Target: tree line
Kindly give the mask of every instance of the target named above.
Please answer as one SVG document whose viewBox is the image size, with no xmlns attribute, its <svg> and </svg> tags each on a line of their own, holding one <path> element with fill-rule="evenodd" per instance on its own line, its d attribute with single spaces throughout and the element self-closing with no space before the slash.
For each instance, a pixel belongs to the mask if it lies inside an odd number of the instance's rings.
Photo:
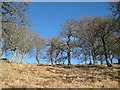
<svg viewBox="0 0 120 90">
<path fill-rule="evenodd" d="M 27 54 L 31 54 L 35 56 L 37 62 L 40 64 L 40 60 L 41 58 L 46 59 L 53 64 L 65 64 L 65 61 L 67 61 L 69 66 L 71 65 L 71 61 L 72 59 L 76 59 L 80 61 L 84 61 L 86 65 L 87 64 L 98 64 L 99 61 L 101 65 L 102 64 L 106 63 L 108 67 L 112 66 L 112 65 L 116 59 L 120 65 L 120 2 L 110 3 L 110 10 L 112 11 L 112 15 L 105 18 L 99 17 L 84 17 L 78 20 L 73 19 L 69 20 L 67 20 L 65 24 L 62 26 L 61 31 L 58 36 L 59 37 L 53 37 L 48 40 L 46 40 L 39 36 L 38 33 L 31 29 L 30 29 L 26 13 L 27 9 L 30 5 L 29 3 L 21 3 L 3 2 L 2 5 L 2 24 L 1 31 L 2 31 L 0 40 L 1 46 L 1 52 L 0 54 L 1 58 L 2 56 L 5 52 L 8 53 L 8 52 L 13 53 L 11 57 L 10 62 L 13 62 L 15 59 L 17 63 L 21 55 L 22 56 L 21 63 L 24 63 Z M 45 55 L 41 56 L 45 51 Z"/>
</svg>

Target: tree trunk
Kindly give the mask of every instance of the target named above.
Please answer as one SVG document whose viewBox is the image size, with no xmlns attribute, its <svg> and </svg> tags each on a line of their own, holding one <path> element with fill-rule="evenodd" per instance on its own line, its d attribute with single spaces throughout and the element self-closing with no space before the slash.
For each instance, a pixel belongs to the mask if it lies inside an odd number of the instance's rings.
<svg viewBox="0 0 120 90">
<path fill-rule="evenodd" d="M 89 58 L 90 62 L 89 65 L 93 65 L 92 64 L 91 54 L 89 54 Z"/>
<path fill-rule="evenodd" d="M 19 51 L 16 56 L 16 63 L 20 63 L 18 62 L 20 55 Z"/>
<path fill-rule="evenodd" d="M 102 42 L 104 51 L 105 58 L 107 66 L 110 67 L 112 66 L 109 61 L 107 55 L 106 45 L 105 41 L 103 37 L 101 37 Z"/>
<path fill-rule="evenodd" d="M 92 52 L 93 62 L 93 64 L 97 64 L 97 62 L 94 52 Z"/>
<path fill-rule="evenodd" d="M 71 65 L 70 53 L 69 51 L 67 55 L 68 55 L 68 65 Z"/>
<path fill-rule="evenodd" d="M 120 64 L 120 56 L 118 59 L 118 64 Z"/>
<path fill-rule="evenodd" d="M 25 55 L 25 51 L 23 52 L 22 53 L 22 58 L 21 63 L 23 64 L 26 57 Z"/>
<path fill-rule="evenodd" d="M 51 62 L 52 66 L 53 64 L 53 58 L 50 58 Z"/>
<path fill-rule="evenodd" d="M 13 51 L 14 55 L 13 53 L 11 60 L 10 58 L 10 62 L 13 62 L 14 61 L 16 56 L 17 50 Z"/>
<path fill-rule="evenodd" d="M 110 59 L 111 64 L 113 64 L 113 60 L 114 56 L 113 54 L 112 57 Z"/>
<path fill-rule="evenodd" d="M 50 61 L 53 66 L 53 51 L 51 51 L 50 54 Z"/>
<path fill-rule="evenodd" d="M 92 65 L 92 59 L 90 57 L 90 63 L 88 64 Z"/>
<path fill-rule="evenodd" d="M 110 57 L 110 61 L 112 65 L 113 63 L 113 61 Z"/>
<path fill-rule="evenodd" d="M 39 65 L 40 63 L 38 57 L 38 51 L 36 51 L 36 60 Z"/>
<path fill-rule="evenodd" d="M 99 63 L 97 63 L 96 55 L 94 58 L 94 63 L 95 65 Z"/>
<path fill-rule="evenodd" d="M 68 45 L 67 52 L 68 62 L 68 66 L 72 65 L 71 64 L 71 60 L 70 47 L 70 35 L 68 36 L 67 47 Z"/>
<path fill-rule="evenodd" d="M 87 64 L 87 56 L 85 54 L 85 64 Z"/>
<path fill-rule="evenodd" d="M 100 56 L 101 66 L 103 63 L 102 54 L 100 54 Z"/>
<path fill-rule="evenodd" d="M 2 55 L 3 55 L 5 50 L 2 48 L 1 49 L 0 59 L 2 59 Z"/>
</svg>

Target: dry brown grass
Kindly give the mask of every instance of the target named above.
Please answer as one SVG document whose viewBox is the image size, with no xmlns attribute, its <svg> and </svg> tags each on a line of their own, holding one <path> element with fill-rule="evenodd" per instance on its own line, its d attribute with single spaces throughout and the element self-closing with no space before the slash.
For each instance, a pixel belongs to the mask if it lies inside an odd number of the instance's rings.
<svg viewBox="0 0 120 90">
<path fill-rule="evenodd" d="M 103 66 L 95 65 L 97 66 L 84 65 L 72 66 L 72 68 L 68 68 L 65 66 L 56 65 L 52 66 L 46 65 L 26 64 L 9 63 L 1 62 L 0 63 L 2 63 L 1 67 L 2 71 L 0 74 L 0 81 L 2 81 L 2 87 L 6 88 L 10 87 L 8 88 L 118 88 L 118 72 L 119 68 L 118 65 L 115 65 L 111 68 L 105 67 L 107 66 Z"/>
</svg>

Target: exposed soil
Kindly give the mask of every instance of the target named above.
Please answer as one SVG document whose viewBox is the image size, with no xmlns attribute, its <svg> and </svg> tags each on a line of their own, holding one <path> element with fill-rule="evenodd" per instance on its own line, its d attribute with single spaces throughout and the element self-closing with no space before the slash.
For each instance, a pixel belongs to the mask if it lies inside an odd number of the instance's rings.
<svg viewBox="0 0 120 90">
<path fill-rule="evenodd" d="M 120 77 L 118 71 L 120 68 L 118 65 L 113 65 L 113 67 L 109 68 L 104 65 L 100 66 L 101 65 L 94 65 L 96 66 L 90 65 L 75 65 L 70 68 L 66 68 L 68 67 L 64 65 L 56 65 L 52 66 L 48 65 L 27 64 L 23 64 L 11 63 L 4 62 L 0 60 L 0 69 L 1 67 L 0 74 L 0 79 L 1 85 L 0 87 L 5 88 L 119 88 L 119 84 L 118 81 Z"/>
</svg>

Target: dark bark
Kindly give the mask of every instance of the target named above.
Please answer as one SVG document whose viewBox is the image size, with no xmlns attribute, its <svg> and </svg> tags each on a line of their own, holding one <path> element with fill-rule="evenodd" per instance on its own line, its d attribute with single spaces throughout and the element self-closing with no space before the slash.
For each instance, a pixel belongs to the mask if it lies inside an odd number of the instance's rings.
<svg viewBox="0 0 120 90">
<path fill-rule="evenodd" d="M 54 53 L 53 49 L 53 47 L 50 51 L 50 61 L 53 66 L 53 51 Z"/>
<path fill-rule="evenodd" d="M 89 54 L 89 58 L 90 62 L 89 65 L 93 65 L 92 64 L 91 54 Z"/>
<path fill-rule="evenodd" d="M 88 64 L 92 65 L 92 59 L 90 57 L 90 63 Z"/>
<path fill-rule="evenodd" d="M 109 61 L 108 59 L 107 52 L 106 45 L 105 41 L 103 37 L 101 37 L 102 42 L 104 51 L 105 58 L 107 66 L 110 67 L 112 66 Z"/>
<path fill-rule="evenodd" d="M 87 56 L 85 54 L 85 64 L 87 64 Z"/>
<path fill-rule="evenodd" d="M 109 57 L 108 57 L 110 61 L 111 64 L 113 64 L 113 62 L 114 54 L 110 53 L 109 52 Z"/>
<path fill-rule="evenodd" d="M 101 66 L 103 63 L 102 55 L 100 53 L 100 58 Z"/>
<path fill-rule="evenodd" d="M 112 65 L 113 63 L 113 58 L 114 57 L 110 58 L 110 61 Z"/>
<path fill-rule="evenodd" d="M 68 62 L 68 66 L 72 65 L 71 64 L 71 60 L 70 47 L 70 35 L 68 35 L 67 48 L 68 46 L 67 51 Z"/>
<path fill-rule="evenodd" d="M 118 59 L 118 64 L 120 64 L 120 56 Z"/>
<path fill-rule="evenodd" d="M 36 60 L 39 65 L 40 63 L 38 57 L 39 52 L 37 50 L 36 53 Z"/>
</svg>

